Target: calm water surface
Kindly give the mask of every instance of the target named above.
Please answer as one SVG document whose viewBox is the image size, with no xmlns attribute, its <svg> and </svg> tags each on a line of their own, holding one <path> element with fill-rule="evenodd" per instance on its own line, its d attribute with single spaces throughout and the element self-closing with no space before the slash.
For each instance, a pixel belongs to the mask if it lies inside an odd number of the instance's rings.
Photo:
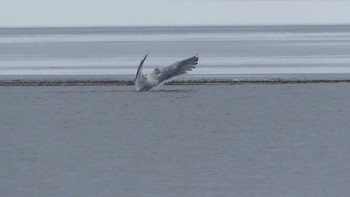
<svg viewBox="0 0 350 197">
<path fill-rule="evenodd" d="M 0 29 L 0 75 L 5 76 L 20 75 L 24 76 L 33 75 L 104 75 L 108 74 L 133 76 L 142 57 L 148 52 L 151 52 L 145 66 L 146 72 L 155 66 L 166 65 L 198 53 L 200 57 L 200 66 L 188 76 L 209 75 L 223 75 L 290 74 L 329 74 L 350 73 L 350 26 L 267 26 L 223 27 L 121 27 L 99 28 L 60 28 Z"/>
</svg>

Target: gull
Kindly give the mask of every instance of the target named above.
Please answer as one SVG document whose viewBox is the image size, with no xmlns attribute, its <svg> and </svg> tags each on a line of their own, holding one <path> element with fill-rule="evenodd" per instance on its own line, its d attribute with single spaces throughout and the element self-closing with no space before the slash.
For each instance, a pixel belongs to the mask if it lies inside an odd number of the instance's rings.
<svg viewBox="0 0 350 197">
<path fill-rule="evenodd" d="M 185 59 L 181 61 L 178 61 L 168 66 L 164 67 L 156 67 L 149 75 L 145 74 L 143 74 L 143 70 L 142 68 L 145 61 L 148 55 L 147 53 L 141 62 L 137 70 L 135 81 L 135 86 L 137 91 L 147 91 L 155 87 L 158 87 L 162 85 L 171 78 L 187 73 L 187 71 L 191 71 L 198 63 L 198 55 Z"/>
</svg>

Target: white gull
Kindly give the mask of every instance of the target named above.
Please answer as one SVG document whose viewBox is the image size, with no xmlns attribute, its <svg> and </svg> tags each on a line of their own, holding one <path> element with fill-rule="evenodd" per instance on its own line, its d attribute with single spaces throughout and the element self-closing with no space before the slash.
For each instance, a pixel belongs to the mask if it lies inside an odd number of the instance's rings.
<svg viewBox="0 0 350 197">
<path fill-rule="evenodd" d="M 147 91 L 153 88 L 158 86 L 158 87 L 162 85 L 171 78 L 180 75 L 187 73 L 187 71 L 191 71 L 198 63 L 198 55 L 191 57 L 181 61 L 176 62 L 168 66 L 164 67 L 156 67 L 149 75 L 145 74 L 143 74 L 143 69 L 142 69 L 144 62 L 148 55 L 147 53 L 142 61 L 141 61 L 136 74 L 135 82 L 135 86 L 137 91 Z"/>
</svg>

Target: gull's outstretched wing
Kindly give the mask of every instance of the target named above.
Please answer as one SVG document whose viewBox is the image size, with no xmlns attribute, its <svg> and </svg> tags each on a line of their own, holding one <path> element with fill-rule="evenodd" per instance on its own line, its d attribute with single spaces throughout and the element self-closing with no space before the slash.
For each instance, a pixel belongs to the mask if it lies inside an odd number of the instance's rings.
<svg viewBox="0 0 350 197">
<path fill-rule="evenodd" d="M 198 63 L 198 56 L 194 56 L 187 59 L 177 62 L 173 63 L 173 64 L 166 67 L 162 69 L 160 74 L 158 78 L 158 83 L 160 84 L 173 77 L 183 74 L 187 73 L 187 71 L 191 71 Z"/>
<path fill-rule="evenodd" d="M 144 62 L 146 59 L 148 55 L 148 53 L 147 53 L 144 58 L 140 63 L 139 67 L 138 67 L 135 79 L 136 82 L 140 77 L 144 77 L 142 70 L 142 69 Z"/>
<path fill-rule="evenodd" d="M 148 55 L 147 53 L 142 61 L 141 61 L 136 74 L 135 81 L 135 86 L 137 91 L 139 91 L 143 89 L 144 89 L 145 83 L 147 81 L 147 77 L 144 75 L 143 74 L 142 66 Z"/>
</svg>

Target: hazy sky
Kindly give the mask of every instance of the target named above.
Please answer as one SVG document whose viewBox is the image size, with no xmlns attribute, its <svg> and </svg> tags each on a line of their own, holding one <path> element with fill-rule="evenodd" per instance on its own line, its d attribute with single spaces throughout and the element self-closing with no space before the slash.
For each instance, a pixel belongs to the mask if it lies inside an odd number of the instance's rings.
<svg viewBox="0 0 350 197">
<path fill-rule="evenodd" d="M 132 26 L 141 25 L 145 26 L 150 25 L 231 25 L 254 24 L 350 24 L 350 1 L 273 1 L 243 1 L 221 0 L 0 0 L 0 27 L 11 26 Z"/>
</svg>

